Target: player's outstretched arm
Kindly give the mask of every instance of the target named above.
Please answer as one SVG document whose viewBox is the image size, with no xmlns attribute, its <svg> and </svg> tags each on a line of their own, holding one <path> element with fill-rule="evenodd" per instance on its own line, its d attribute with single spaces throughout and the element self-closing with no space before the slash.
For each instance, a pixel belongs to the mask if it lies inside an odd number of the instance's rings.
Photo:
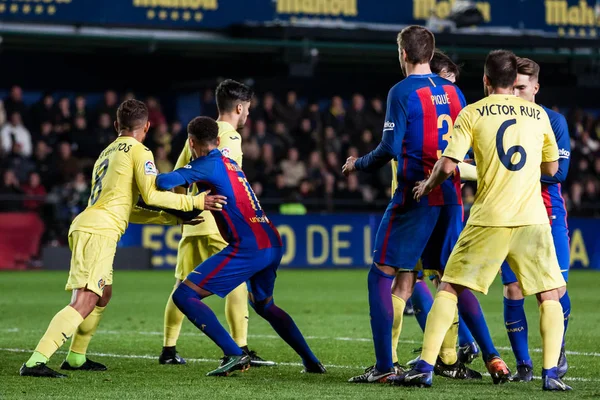
<svg viewBox="0 0 600 400">
<path fill-rule="evenodd" d="M 153 210 L 146 209 L 135 205 L 132 209 L 129 220 L 130 223 L 137 224 L 146 224 L 169 225 L 177 225 L 181 223 L 181 220 L 175 216 L 170 214 L 163 211 Z"/>
</svg>

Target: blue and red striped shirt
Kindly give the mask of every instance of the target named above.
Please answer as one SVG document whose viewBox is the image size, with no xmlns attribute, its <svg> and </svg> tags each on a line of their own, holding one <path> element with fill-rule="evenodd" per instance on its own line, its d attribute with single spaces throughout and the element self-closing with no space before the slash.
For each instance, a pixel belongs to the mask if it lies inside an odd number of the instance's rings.
<svg viewBox="0 0 600 400">
<path fill-rule="evenodd" d="M 156 180 L 157 188 L 164 190 L 169 190 L 177 186 L 183 186 L 196 183 L 200 191 L 211 189 L 211 194 L 219 194 L 227 197 L 227 203 L 221 212 L 212 212 L 223 237 L 230 245 L 247 250 L 260 250 L 273 247 L 282 247 L 282 242 L 277 230 L 265 214 L 243 171 L 235 161 L 223 155 L 218 149 L 214 149 L 205 156 L 192 161 L 184 167 L 167 174 L 160 174 Z"/>
<path fill-rule="evenodd" d="M 398 161 L 397 177 L 398 187 L 391 200 L 397 204 L 406 205 L 414 203 L 411 191 L 416 182 L 427 178 L 450 140 L 453 123 L 466 102 L 462 93 L 454 84 L 434 74 L 410 75 L 393 87 L 388 93 L 386 119 L 383 130 L 383 139 L 377 148 L 370 153 L 358 159 L 355 165 L 357 170 L 371 172 L 383 166 L 393 159 Z M 423 197 L 417 205 L 424 206 L 434 206 L 456 204 L 462 204 L 459 170 L 428 195 Z"/>
</svg>

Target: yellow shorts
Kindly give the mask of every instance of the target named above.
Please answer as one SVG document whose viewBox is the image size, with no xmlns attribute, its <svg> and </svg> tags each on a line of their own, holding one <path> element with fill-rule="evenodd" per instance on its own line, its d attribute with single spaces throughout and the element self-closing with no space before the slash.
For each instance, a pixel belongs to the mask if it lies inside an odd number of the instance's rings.
<svg viewBox="0 0 600 400">
<path fill-rule="evenodd" d="M 508 261 L 520 284 L 524 295 L 530 295 L 558 288 L 566 285 L 561 273 L 558 263 L 549 224 L 541 224 L 516 227 L 487 227 L 467 225 L 460 235 L 447 263 L 442 279 L 443 282 L 454 283 L 487 294 L 488 288 L 493 282 L 504 260 Z"/>
<path fill-rule="evenodd" d="M 198 265 L 213 255 L 219 252 L 229 244 L 222 238 L 220 234 L 210 234 L 212 235 L 194 236 L 190 236 L 182 238 L 179 243 L 178 250 L 175 277 L 180 280 L 184 280 Z"/>
<path fill-rule="evenodd" d="M 72 231 L 69 236 L 69 245 L 72 252 L 72 256 L 68 280 L 65 288 L 68 292 L 75 289 L 86 288 L 102 297 L 105 285 L 112 285 L 113 277 L 113 262 L 117 246 L 117 242 L 109 237 L 89 233 L 81 231 Z"/>
</svg>

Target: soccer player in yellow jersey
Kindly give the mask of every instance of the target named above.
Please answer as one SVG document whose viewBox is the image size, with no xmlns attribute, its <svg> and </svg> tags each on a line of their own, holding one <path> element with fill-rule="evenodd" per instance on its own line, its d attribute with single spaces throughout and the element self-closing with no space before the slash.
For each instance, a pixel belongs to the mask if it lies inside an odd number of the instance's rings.
<svg viewBox="0 0 600 400">
<path fill-rule="evenodd" d="M 413 192 L 417 199 L 431 191 L 454 171 L 469 149 L 473 148 L 477 165 L 478 189 L 468 222 L 452 252 L 427 322 L 421 359 L 413 369 L 397 377 L 394 383 L 410 386 L 431 386 L 434 365 L 444 338 L 454 321 L 457 310 L 457 297 L 466 287 L 486 294 L 504 260 L 509 261 L 525 296 L 535 294 L 540 304 L 540 326 L 543 350 L 543 389 L 561 391 L 571 389 L 559 379 L 557 368 L 564 328 L 562 310 L 557 289 L 565 285 L 557 259 L 547 215 L 541 194 L 540 175 L 553 176 L 558 170 L 558 149 L 547 113 L 540 106 L 514 96 L 513 88 L 517 75 L 517 58 L 511 51 L 497 50 L 490 53 L 486 59 L 484 75 L 484 87 L 488 97 L 463 109 L 454 124 L 452 139 L 428 179 L 417 184 Z M 501 381 L 507 381 L 510 376 L 501 376 Z"/>
<path fill-rule="evenodd" d="M 218 149 L 226 156 L 234 160 L 238 165 L 242 167 L 242 154 L 241 136 L 236 129 L 244 128 L 249 112 L 250 103 L 253 96 L 253 90 L 248 86 L 236 81 L 228 79 L 220 83 L 216 90 L 216 99 L 219 116 L 217 121 L 219 129 L 218 135 L 220 142 Z M 203 213 L 204 222 L 197 226 L 184 226 L 179 244 L 175 276 L 176 280 L 175 288 L 201 263 L 227 246 L 227 242 L 222 238 L 214 218 L 210 213 Z M 248 292 L 245 282 L 226 296 L 225 309 L 226 318 L 234 341 L 251 356 L 251 366 L 274 366 L 275 362 L 263 360 L 253 351 L 249 350 L 247 344 L 248 322 Z M 166 307 L 164 317 L 164 336 L 163 349 L 159 358 L 159 364 L 185 364 L 185 360 L 177 354 L 176 347 L 184 316 L 175 305 L 170 294 Z M 187 141 L 176 163 L 175 169 L 183 167 L 192 160 L 192 152 Z M 185 193 L 185 189 L 181 187 L 174 189 L 180 193 Z M 198 191 L 194 185 L 188 189 L 194 193 Z"/>
<path fill-rule="evenodd" d="M 61 378 L 66 376 L 51 369 L 46 365 L 50 357 L 73 335 L 73 339 L 69 353 L 60 368 L 68 370 L 106 370 L 105 366 L 87 359 L 85 355 L 89 343 L 98 325 L 103 312 L 112 295 L 112 265 L 118 241 L 127 228 L 128 222 L 139 223 L 157 223 L 174 225 L 182 222 L 175 217 L 162 211 L 150 211 L 136 206 L 140 196 L 147 205 L 169 209 L 184 211 L 203 210 L 219 211 L 226 202 L 224 196 L 208 196 L 206 192 L 194 197 L 159 191 L 155 188 L 156 173 L 153 155 L 142 143 L 149 129 L 148 110 L 145 104 L 136 100 L 126 100 L 118 109 L 115 127 L 119 135 L 100 155 L 94 166 L 91 195 L 86 209 L 74 219 L 69 231 L 69 243 L 73 254 L 66 289 L 73 292 L 71 303 L 55 315 L 31 357 L 20 369 L 21 376 L 50 377 Z"/>
</svg>

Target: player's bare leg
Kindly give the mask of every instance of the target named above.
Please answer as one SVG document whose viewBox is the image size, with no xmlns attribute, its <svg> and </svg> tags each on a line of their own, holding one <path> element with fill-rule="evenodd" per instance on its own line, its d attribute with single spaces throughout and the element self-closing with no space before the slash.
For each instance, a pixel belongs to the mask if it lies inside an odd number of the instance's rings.
<svg viewBox="0 0 600 400">
<path fill-rule="evenodd" d="M 540 307 L 540 330 L 542 338 L 543 360 L 542 378 L 544 390 L 559 391 L 567 391 L 572 389 L 562 382 L 558 374 L 558 368 L 557 366 L 561 351 L 564 331 L 563 314 L 558 288 L 536 294 Z"/>
<path fill-rule="evenodd" d="M 64 308 L 56 314 L 50 323 L 46 332 L 38 344 L 34 352 L 27 362 L 20 368 L 20 376 L 48 377 L 63 378 L 67 376 L 57 372 L 49 368 L 46 364 L 51 357 L 76 331 L 78 327 L 83 321 L 93 310 L 101 297 L 86 288 L 74 289 L 73 292 L 71 302 Z"/>
<path fill-rule="evenodd" d="M 105 309 L 112 297 L 112 285 L 106 285 L 103 290 L 103 295 L 98 300 L 94 308 L 79 326 L 73 337 L 69 351 L 65 361 L 61 365 L 61 369 L 68 370 L 103 371 L 107 370 L 106 366 L 100 363 L 93 361 L 86 357 L 87 348 L 91 340 L 97 329 Z"/>
<path fill-rule="evenodd" d="M 164 315 L 164 335 L 163 348 L 159 360 L 159 364 L 178 365 L 183 365 L 187 362 L 176 352 L 176 345 L 181 329 L 184 315 L 177 307 L 174 303 L 172 296 L 175 291 L 182 282 L 180 279 L 177 279 L 173 290 L 169 296 Z"/>
</svg>

